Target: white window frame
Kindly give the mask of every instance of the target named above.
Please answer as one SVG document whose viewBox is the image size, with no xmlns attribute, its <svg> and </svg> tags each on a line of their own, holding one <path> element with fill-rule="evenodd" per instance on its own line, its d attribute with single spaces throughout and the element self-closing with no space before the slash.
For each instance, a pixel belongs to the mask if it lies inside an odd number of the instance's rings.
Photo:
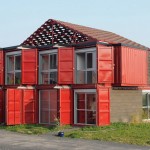
<svg viewBox="0 0 150 150">
<path fill-rule="evenodd" d="M 97 98 L 96 89 L 76 89 L 78 90 L 74 90 L 74 124 L 81 125 L 96 125 L 97 123 Z M 77 106 L 77 97 L 75 96 L 79 93 L 90 94 L 95 94 L 96 98 L 96 111 L 95 109 L 96 113 L 96 123 L 94 124 L 86 124 L 87 122 L 87 115 L 85 112 L 85 123 L 84 124 L 82 123 L 77 123 L 77 109 L 78 111 Z M 88 109 L 86 108 L 83 110 L 87 112 Z M 85 100 L 85 107 L 86 105 L 86 101 L 88 100 Z"/>
<path fill-rule="evenodd" d="M 55 50 L 48 50 L 39 52 L 39 82 L 38 80 L 39 84 L 45 84 L 43 83 L 42 82 L 42 73 L 41 75 L 42 71 L 42 57 L 41 56 L 45 54 L 50 55 L 48 56 L 55 54 L 56 54 L 57 58 L 56 56 L 57 69 L 50 69 L 50 67 L 48 66 L 48 68 L 50 70 L 45 71 L 46 74 L 47 72 L 50 79 L 50 73 L 55 72 L 57 73 L 57 78 L 56 76 L 57 80 L 58 83 L 58 50 L 54 49 Z M 49 63 L 48 65 L 51 65 L 50 64 L 50 62 Z M 50 59 L 48 60 L 50 61 Z M 50 84 L 49 82 L 48 84 Z"/>
<path fill-rule="evenodd" d="M 77 83 L 77 77 L 78 79 L 77 73 L 78 69 L 76 68 L 78 67 L 77 64 L 77 54 L 81 53 L 85 53 L 85 62 L 87 65 L 87 55 L 88 53 L 92 53 L 93 55 L 92 54 L 93 58 L 93 63 L 92 61 L 93 65 L 93 68 L 87 68 L 87 66 L 85 66 L 85 68 L 86 69 L 82 70 L 86 72 L 85 75 L 85 80 L 83 84 L 88 84 L 87 81 L 87 72 L 89 71 L 95 71 L 96 77 L 95 81 L 97 81 L 97 61 L 96 57 L 97 55 L 96 51 L 96 47 L 92 47 L 94 48 L 88 48 L 80 49 L 76 49 L 75 54 L 75 82 L 76 84 L 80 84 L 81 83 Z M 93 84 L 95 83 L 91 83 L 89 84 Z"/>
<path fill-rule="evenodd" d="M 11 56 L 15 56 L 13 57 L 17 56 L 21 56 L 21 51 L 17 51 L 13 52 L 7 52 L 5 58 L 5 69 L 6 67 L 5 72 L 5 77 L 6 75 L 5 80 L 6 85 L 15 85 L 15 74 L 14 77 L 14 84 L 9 84 L 7 80 L 8 76 L 8 57 Z M 17 62 L 14 62 L 14 71 L 9 72 L 12 73 L 10 72 L 14 73 L 12 74 L 21 73 L 21 70 L 15 70 L 15 63 Z M 20 64 L 21 66 L 23 65 L 21 64 Z M 21 81 L 21 76 L 20 79 Z M 21 61 L 22 61 L 22 60 L 21 59 Z"/>
</svg>

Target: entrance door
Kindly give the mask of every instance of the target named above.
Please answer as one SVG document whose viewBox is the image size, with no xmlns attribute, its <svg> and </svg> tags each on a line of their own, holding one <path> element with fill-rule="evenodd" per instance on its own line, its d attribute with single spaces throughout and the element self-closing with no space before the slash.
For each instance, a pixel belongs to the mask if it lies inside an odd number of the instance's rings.
<svg viewBox="0 0 150 150">
<path fill-rule="evenodd" d="M 96 123 L 96 90 L 75 90 L 74 99 L 74 124 L 81 124 L 86 125 L 90 124 L 91 126 L 91 124 L 95 125 Z"/>
<path fill-rule="evenodd" d="M 40 90 L 39 93 L 39 123 L 42 124 L 55 124 L 57 117 L 57 90 Z"/>
</svg>

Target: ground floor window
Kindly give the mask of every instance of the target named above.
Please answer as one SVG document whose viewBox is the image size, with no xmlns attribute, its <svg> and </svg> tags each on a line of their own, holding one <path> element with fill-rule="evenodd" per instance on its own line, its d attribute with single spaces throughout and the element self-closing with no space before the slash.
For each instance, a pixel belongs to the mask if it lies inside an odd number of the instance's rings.
<svg viewBox="0 0 150 150">
<path fill-rule="evenodd" d="M 90 124 L 91 126 L 91 124 L 95 125 L 96 123 L 96 90 L 92 90 L 94 89 L 90 90 L 75 90 L 74 95 L 74 124 L 82 124 L 86 125 Z"/>
<path fill-rule="evenodd" d="M 57 117 L 57 90 L 40 90 L 39 93 L 39 123 L 42 124 L 55 124 Z"/>
<path fill-rule="evenodd" d="M 150 91 L 144 91 L 142 97 L 142 102 L 143 106 L 142 109 L 143 107 L 142 118 L 145 119 L 150 119 Z"/>
</svg>

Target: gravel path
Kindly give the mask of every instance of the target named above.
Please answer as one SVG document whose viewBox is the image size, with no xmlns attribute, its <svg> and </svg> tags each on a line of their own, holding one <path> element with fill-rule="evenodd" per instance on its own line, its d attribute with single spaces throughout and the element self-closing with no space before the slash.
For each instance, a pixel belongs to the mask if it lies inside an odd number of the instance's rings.
<svg viewBox="0 0 150 150">
<path fill-rule="evenodd" d="M 3 130 L 0 130 L 0 150 L 106 150 L 104 149 L 109 150 L 150 150 L 150 147 L 144 147 L 131 145 L 114 143 L 110 142 L 105 142 L 94 140 L 73 139 L 62 137 L 58 137 L 54 135 L 57 133 L 51 133 L 43 135 L 37 136 L 39 135 L 29 135 L 21 134 Z"/>
</svg>

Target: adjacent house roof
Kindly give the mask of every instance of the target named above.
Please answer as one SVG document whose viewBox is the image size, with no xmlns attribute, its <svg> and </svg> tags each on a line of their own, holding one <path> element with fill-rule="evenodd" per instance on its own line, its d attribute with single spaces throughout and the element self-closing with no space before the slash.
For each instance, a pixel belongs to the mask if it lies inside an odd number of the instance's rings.
<svg viewBox="0 0 150 150">
<path fill-rule="evenodd" d="M 29 46 L 44 46 L 54 44 L 72 44 L 85 42 L 96 41 L 105 42 L 109 44 L 120 44 L 138 48 L 143 49 L 148 49 L 148 47 L 146 47 L 140 44 L 123 37 L 117 34 L 110 32 L 102 30 L 84 26 L 79 25 L 61 21 L 50 19 L 47 21 L 39 28 L 29 37 L 20 45 Z"/>
</svg>

